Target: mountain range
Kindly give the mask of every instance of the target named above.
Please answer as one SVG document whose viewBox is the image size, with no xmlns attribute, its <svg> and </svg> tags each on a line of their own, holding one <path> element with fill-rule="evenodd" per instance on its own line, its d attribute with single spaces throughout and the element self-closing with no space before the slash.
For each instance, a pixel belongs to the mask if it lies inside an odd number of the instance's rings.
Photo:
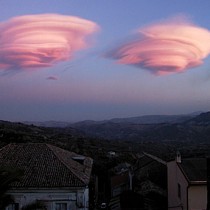
<svg viewBox="0 0 210 210">
<path fill-rule="evenodd" d="M 122 118 L 114 118 L 112 119 L 99 121 L 89 120 L 80 121 L 75 123 L 62 121 L 45 121 L 41 122 L 37 121 L 23 121 L 24 124 L 28 124 L 30 125 L 32 124 L 37 126 L 46 127 L 65 127 L 72 126 L 74 127 L 78 125 L 87 125 L 94 124 L 113 123 L 125 123 L 144 124 L 150 124 L 169 123 L 178 123 L 183 122 L 192 118 L 202 113 L 201 111 L 197 111 L 199 112 L 194 112 L 189 114 L 175 115 L 146 115 L 134 117 Z"/>
<path fill-rule="evenodd" d="M 92 157 L 98 162 L 97 166 L 103 165 L 104 159 L 109 151 L 116 151 L 120 153 L 120 158 L 125 159 L 125 158 L 132 159 L 134 153 L 146 152 L 155 155 L 164 159 L 170 159 L 175 156 L 177 150 L 178 150 L 187 157 L 196 156 L 210 156 L 210 112 L 207 112 L 196 115 L 182 118 L 183 120 L 174 121 L 158 123 L 146 123 L 142 124 L 130 122 L 125 122 L 126 120 L 122 122 L 107 121 L 87 121 L 71 124 L 67 123 L 67 126 L 61 127 L 45 127 L 32 124 L 17 123 L 17 122 L 0 121 L 0 147 L 12 142 L 19 143 L 29 142 L 34 143 L 38 142 L 49 143 L 74 152 Z"/>
<path fill-rule="evenodd" d="M 112 140 L 124 140 L 147 141 L 206 141 L 210 139 L 210 112 L 205 112 L 207 113 L 184 115 L 160 116 L 156 115 L 152 116 L 146 116 L 133 118 L 117 119 L 110 120 L 97 122 L 98 121 L 86 121 L 75 123 L 70 126 L 82 132 L 86 135 L 90 137 L 94 137 Z"/>
<path fill-rule="evenodd" d="M 39 123 L 27 122 L 27 124 L 21 123 L 15 123 L 3 121 L 0 121 L 0 141 L 4 139 L 6 141 L 12 140 L 13 141 L 41 141 L 43 142 L 47 140 L 57 142 L 61 140 L 64 142 L 74 139 L 75 140 L 83 138 L 94 138 L 110 140 L 118 140 L 146 142 L 170 142 L 177 141 L 181 142 L 190 141 L 208 142 L 210 139 L 210 111 L 205 113 L 195 113 L 187 115 L 155 115 L 138 117 L 115 119 L 100 121 L 84 121 L 76 123 L 54 122 L 56 121 L 45 122 Z"/>
</svg>

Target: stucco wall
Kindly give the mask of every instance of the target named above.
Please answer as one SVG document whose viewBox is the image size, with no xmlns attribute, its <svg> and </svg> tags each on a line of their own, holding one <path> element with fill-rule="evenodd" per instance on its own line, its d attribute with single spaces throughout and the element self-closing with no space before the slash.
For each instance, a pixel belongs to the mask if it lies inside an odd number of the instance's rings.
<svg viewBox="0 0 210 210">
<path fill-rule="evenodd" d="M 188 209 L 191 210 L 206 210 L 207 206 L 207 187 L 206 185 L 200 186 L 190 186 L 188 190 Z"/>
<path fill-rule="evenodd" d="M 89 192 L 88 188 L 84 188 L 84 189 L 61 190 L 52 190 L 54 189 L 48 190 L 39 190 L 35 189 L 27 190 L 14 190 L 9 192 L 9 194 L 13 195 L 16 203 L 19 203 L 20 210 L 23 206 L 38 200 L 44 201 L 46 205 L 48 210 L 54 210 L 55 208 L 55 204 L 58 203 L 66 203 L 67 205 L 67 209 L 70 210 L 86 210 L 88 209 L 89 197 Z"/>
<path fill-rule="evenodd" d="M 168 183 L 168 209 L 173 210 L 187 210 L 187 188 L 188 184 L 180 169 L 175 161 L 172 161 L 167 163 Z M 181 188 L 181 196 L 179 199 L 178 194 L 178 183 L 180 184 Z"/>
</svg>

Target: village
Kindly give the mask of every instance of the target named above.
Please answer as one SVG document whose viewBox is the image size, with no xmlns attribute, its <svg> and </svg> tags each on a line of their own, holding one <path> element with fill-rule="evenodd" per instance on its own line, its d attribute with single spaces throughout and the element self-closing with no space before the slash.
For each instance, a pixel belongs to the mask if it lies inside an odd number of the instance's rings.
<svg viewBox="0 0 210 210">
<path fill-rule="evenodd" d="M 210 210 L 210 51 L 210 0 L 131 0 L 93 0 L 89 1 L 79 0 L 0 0 L 0 210 Z"/>
<path fill-rule="evenodd" d="M 0 149 L 0 156 L 1 172 L 1 176 L 5 173 L 7 168 L 19 170 L 22 170 L 22 174 L 17 180 L 13 180 L 6 194 L 12 195 L 14 200 L 6 208 L 6 210 L 23 210 L 32 205 L 38 206 L 34 209 L 59 210 L 98 210 L 102 209 L 117 210 L 168 210 L 172 209 L 177 210 L 194 210 L 192 209 L 202 210 L 207 209 L 208 193 L 207 171 L 210 161 L 206 158 L 183 158 L 179 151 L 173 159 L 165 161 L 158 157 L 147 153 L 137 154 L 135 163 L 133 164 L 127 162 L 115 163 L 110 168 L 106 166 L 99 170 L 94 169 L 94 159 L 86 156 L 65 150 L 53 145 L 44 143 L 12 143 L 5 146 Z M 113 163 L 117 161 L 118 153 L 114 151 L 108 151 L 107 158 Z"/>
</svg>

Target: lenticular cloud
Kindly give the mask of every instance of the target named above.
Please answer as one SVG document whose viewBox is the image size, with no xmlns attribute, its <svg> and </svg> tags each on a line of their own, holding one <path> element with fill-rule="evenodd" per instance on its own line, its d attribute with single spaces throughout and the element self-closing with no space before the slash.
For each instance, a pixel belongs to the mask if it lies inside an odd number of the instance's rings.
<svg viewBox="0 0 210 210">
<path fill-rule="evenodd" d="M 185 21 L 180 22 L 170 21 L 164 23 L 156 24 L 138 30 L 136 37 L 133 40 L 121 45 L 121 46 L 109 53 L 107 57 L 110 57 L 115 59 L 119 62 L 117 63 L 134 65 L 135 66 L 146 69 L 157 75 L 162 75 L 174 72 L 182 72 L 187 69 L 195 67 L 203 63 L 203 59 L 207 57 L 210 53 L 210 31 L 196 26 L 190 23 Z"/>
<path fill-rule="evenodd" d="M 4 22 L 0 22 L 0 69 L 23 69 L 45 67 L 51 66 L 61 61 L 72 59 L 72 55 L 77 51 L 82 49 L 88 47 L 88 41 L 86 38 L 98 30 L 98 26 L 93 22 L 77 17 L 54 14 L 43 14 L 39 15 L 31 15 L 16 17 Z"/>
</svg>

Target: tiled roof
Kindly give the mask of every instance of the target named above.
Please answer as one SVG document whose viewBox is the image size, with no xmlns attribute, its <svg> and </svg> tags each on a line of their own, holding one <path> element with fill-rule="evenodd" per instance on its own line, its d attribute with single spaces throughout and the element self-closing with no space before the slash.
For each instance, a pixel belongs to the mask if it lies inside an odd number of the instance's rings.
<svg viewBox="0 0 210 210">
<path fill-rule="evenodd" d="M 203 182 L 207 181 L 207 166 L 206 159 L 204 158 L 191 158 L 187 159 L 182 159 L 181 163 L 178 163 L 179 166 L 183 172 L 186 177 L 187 177 L 188 181 L 196 183 L 197 182 Z"/>
<path fill-rule="evenodd" d="M 148 153 L 144 152 L 142 153 L 144 154 L 140 156 L 137 161 L 136 166 L 137 170 L 138 168 L 142 168 L 152 163 L 152 162 L 156 162 L 161 164 L 163 165 L 167 165 L 166 161 L 163 160 L 158 157 Z"/>
<path fill-rule="evenodd" d="M 55 146 L 47 144 L 27 143 L 28 144 L 21 143 L 23 144 L 10 144 L 0 149 L 0 165 L 3 166 L 21 168 L 24 172 L 24 174 L 20 181 L 13 183 L 12 187 L 23 188 L 25 187 L 30 188 L 42 188 L 73 187 L 78 187 L 87 185 L 89 183 L 92 166 L 92 159 L 84 156 L 84 165 L 72 159 L 79 156 L 78 154 L 64 150 Z"/>
<path fill-rule="evenodd" d="M 137 170 L 138 170 L 152 163 L 153 162 L 155 161 L 152 159 L 152 158 L 145 155 L 143 155 L 137 160 L 137 164 L 136 162 L 134 169 Z"/>
</svg>

